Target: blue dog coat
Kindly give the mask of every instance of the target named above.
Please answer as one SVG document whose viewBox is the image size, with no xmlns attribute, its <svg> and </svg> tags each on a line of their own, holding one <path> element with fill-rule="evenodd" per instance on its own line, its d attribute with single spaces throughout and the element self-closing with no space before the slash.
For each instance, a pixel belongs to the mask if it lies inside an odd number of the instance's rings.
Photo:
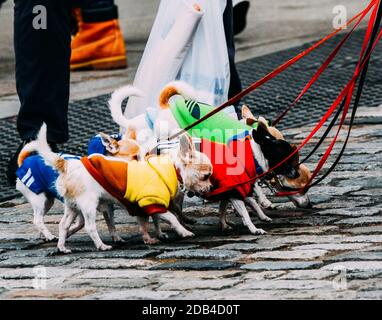
<svg viewBox="0 0 382 320">
<path fill-rule="evenodd" d="M 33 192 L 37 194 L 44 192 L 63 202 L 63 198 L 59 195 L 55 187 L 55 183 L 58 177 L 58 172 L 51 167 L 47 165 L 41 156 L 37 155 L 31 155 L 24 160 L 21 166 L 17 169 L 16 174 L 20 181 Z M 78 160 L 81 158 L 72 155 L 64 154 L 60 154 L 59 156 L 66 160 L 76 159 Z"/>
<path fill-rule="evenodd" d="M 58 177 L 58 172 L 51 167 L 45 164 L 45 162 L 41 156 L 37 155 L 31 155 L 26 158 L 16 172 L 16 174 L 20 181 L 32 191 L 37 194 L 44 192 L 63 202 L 63 198 L 58 193 L 55 187 L 55 183 Z M 88 146 L 88 155 L 97 154 L 106 155 L 106 149 L 99 134 L 90 140 Z M 61 153 L 60 156 L 66 160 L 76 159 L 80 161 L 80 157 Z M 119 133 L 111 136 L 113 138 L 119 141 L 123 137 Z"/>
<path fill-rule="evenodd" d="M 106 154 L 106 147 L 103 145 L 102 140 L 100 135 L 96 135 L 95 137 L 91 138 L 88 145 L 88 149 L 87 151 L 88 155 L 97 154 L 107 155 Z M 120 134 L 113 134 L 115 135 L 111 135 L 111 138 L 115 139 L 118 141 L 122 139 L 122 135 Z"/>
</svg>

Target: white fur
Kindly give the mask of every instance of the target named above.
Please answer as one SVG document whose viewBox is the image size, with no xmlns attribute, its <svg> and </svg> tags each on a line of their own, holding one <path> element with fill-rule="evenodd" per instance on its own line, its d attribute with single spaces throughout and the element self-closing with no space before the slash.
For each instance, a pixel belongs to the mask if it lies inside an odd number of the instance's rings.
<svg viewBox="0 0 382 320">
<path fill-rule="evenodd" d="M 177 90 L 179 95 L 183 96 L 186 99 L 196 99 L 197 95 L 197 93 L 194 88 L 187 83 L 183 81 L 174 81 L 167 84 L 166 87 L 175 87 Z"/>
<path fill-rule="evenodd" d="M 112 95 L 108 103 L 111 114 L 114 121 L 121 127 L 123 132 L 129 128 L 134 128 L 137 133 L 136 141 L 140 146 L 140 153 L 139 158 L 144 159 L 146 153 L 148 153 L 151 149 L 155 147 L 156 140 L 152 133 L 152 131 L 148 124 L 146 120 L 146 114 L 142 114 L 135 117 L 131 119 L 127 119 L 122 112 L 122 101 L 131 96 L 135 96 L 142 97 L 143 93 L 138 88 L 131 86 L 126 86 L 116 90 Z"/>
<path fill-rule="evenodd" d="M 21 192 L 31 205 L 33 210 L 34 220 L 33 219 L 35 225 L 39 231 L 42 238 L 46 241 L 53 241 L 57 239 L 48 229 L 44 223 L 44 216 L 51 208 L 55 200 L 51 195 L 44 193 L 36 194 L 33 192 L 18 179 L 16 180 L 16 189 Z M 59 156 L 51 152 L 50 148 L 46 141 L 46 136 L 47 128 L 44 123 L 39 133 L 39 139 L 31 142 L 24 146 L 21 152 L 33 152 L 39 150 L 41 156 L 43 156 L 45 162 L 50 166 L 54 166 L 56 161 L 59 159 Z M 114 242 L 118 242 L 122 241 L 121 237 L 116 233 L 114 221 L 114 212 L 108 208 L 108 210 L 104 210 L 105 205 L 102 207 L 100 206 L 112 238 Z M 76 222 L 67 233 L 67 237 L 69 237 L 73 234 L 82 229 L 84 225 L 84 219 L 82 215 L 77 215 L 77 219 Z M 61 191 L 57 191 L 62 194 L 65 192 L 65 188 L 61 187 Z M 60 189 L 60 182 L 56 180 L 56 184 Z M 72 167 L 72 162 L 68 162 L 68 166 Z"/>
<path fill-rule="evenodd" d="M 116 202 L 105 189 L 100 186 L 87 171 L 80 160 L 73 159 L 66 162 L 65 170 L 62 170 L 56 182 L 56 189 L 65 199 L 65 211 L 64 216 L 59 226 L 59 238 L 58 249 L 65 254 L 71 252 L 65 246 L 66 239 L 70 232 L 70 227 L 75 220 L 78 214 L 82 213 L 86 230 L 99 250 L 110 250 L 111 247 L 103 243 L 98 234 L 96 227 L 96 213 L 100 203 L 107 201 L 112 201 Z M 197 153 L 191 143 L 188 151 L 181 147 L 177 153 L 171 153 L 170 156 L 174 164 L 180 172 L 185 185 L 189 185 L 195 188 L 201 186 L 195 180 L 195 175 L 188 172 L 194 170 L 183 164 L 182 159 L 191 158 L 195 158 Z M 38 136 L 37 145 L 37 150 L 47 163 L 58 169 L 56 165 L 57 156 L 51 151 L 46 141 L 46 127 L 43 126 Z M 193 234 L 184 228 L 170 212 L 159 217 L 170 223 L 178 234 L 183 237 L 192 236 Z M 203 181 L 204 184 L 210 184 L 207 182 Z"/>
<path fill-rule="evenodd" d="M 126 128 L 130 126 L 132 122 L 123 116 L 121 108 L 122 102 L 127 98 L 131 96 L 140 97 L 144 96 L 143 92 L 137 88 L 129 85 L 120 88 L 114 91 L 109 101 L 108 102 L 112 116 L 113 120 L 120 126 Z"/>
<path fill-rule="evenodd" d="M 54 198 L 49 196 L 44 193 L 36 194 L 26 187 L 18 178 L 16 184 L 16 189 L 21 192 L 31 205 L 33 210 L 33 215 L 34 217 L 33 222 L 39 231 L 42 239 L 46 241 L 53 241 L 57 239 L 48 229 L 44 223 L 44 217 L 45 213 L 49 211 L 52 206 L 54 202 Z"/>
</svg>

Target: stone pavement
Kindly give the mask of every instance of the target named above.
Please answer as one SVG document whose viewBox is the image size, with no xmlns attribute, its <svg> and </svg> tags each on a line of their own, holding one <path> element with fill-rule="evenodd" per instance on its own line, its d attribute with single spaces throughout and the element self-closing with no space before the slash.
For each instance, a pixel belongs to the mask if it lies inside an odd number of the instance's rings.
<svg viewBox="0 0 382 320">
<path fill-rule="evenodd" d="M 37 238 L 37 233 L 32 224 L 31 206 L 21 199 L 0 204 L 0 299 L 239 299 L 382 299 L 382 291 L 382 107 L 360 108 L 355 128 L 347 150 L 337 170 L 318 187 L 310 191 L 311 200 L 315 203 L 313 210 L 299 210 L 284 199 L 271 199 L 279 203 L 279 210 L 266 212 L 274 219 L 270 224 L 255 223 L 269 232 L 266 236 L 250 236 L 234 213 L 228 216 L 234 224 L 234 230 L 226 235 L 218 231 L 217 204 L 204 204 L 197 200 L 189 203 L 186 212 L 197 219 L 197 224 L 190 227 L 196 233 L 196 238 L 180 240 L 169 230 L 170 240 L 157 245 L 147 246 L 142 243 L 135 220 L 120 210 L 116 212 L 117 227 L 127 242 L 108 252 L 96 252 L 88 236 L 83 231 L 70 239 L 68 245 L 75 253 L 68 255 L 58 255 L 54 244 L 46 244 Z M 57 204 L 46 218 L 47 225 L 55 234 L 62 214 L 62 206 Z M 284 131 L 289 140 L 298 143 L 312 127 Z M 101 218 L 98 222 L 98 229 L 106 242 L 110 242 L 105 223 Z M 317 160 L 316 156 L 311 161 L 310 168 Z M 345 139 L 341 134 L 340 141 Z"/>
</svg>

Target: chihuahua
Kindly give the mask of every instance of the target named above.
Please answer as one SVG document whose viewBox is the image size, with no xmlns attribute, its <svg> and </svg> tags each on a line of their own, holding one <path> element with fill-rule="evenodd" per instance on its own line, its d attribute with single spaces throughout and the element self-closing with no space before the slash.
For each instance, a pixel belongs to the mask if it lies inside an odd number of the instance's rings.
<svg viewBox="0 0 382 320">
<path fill-rule="evenodd" d="M 35 142 L 31 142 L 24 147 L 20 153 L 18 160 L 18 167 L 17 173 L 16 189 L 23 194 L 23 195 L 31 205 L 33 209 L 34 220 L 33 221 L 40 233 L 41 238 L 48 242 L 57 240 L 57 238 L 49 231 L 44 222 L 44 216 L 49 211 L 53 204 L 55 199 L 63 202 L 63 198 L 57 191 L 55 185 L 59 173 L 51 167 L 46 165 L 43 160 L 39 155 L 33 154 L 36 150 L 37 146 Z M 139 146 L 134 139 L 133 131 L 129 130 L 116 145 L 109 149 L 108 154 L 123 158 L 126 160 L 135 160 L 139 151 Z M 123 241 L 116 231 L 114 221 L 113 212 L 107 203 L 100 203 L 99 210 L 103 214 L 113 241 L 116 242 Z M 80 214 L 78 218 L 67 235 L 70 236 L 82 228 L 84 224 L 83 218 Z M 80 157 L 64 154 L 58 156 L 66 160 L 75 159 L 80 159 Z M 104 140 L 109 140 L 112 138 L 102 134 Z"/>
<path fill-rule="evenodd" d="M 170 200 L 176 196 L 175 188 L 166 183 L 170 195 L 150 194 L 150 189 L 147 194 L 140 190 L 134 190 L 134 181 L 127 182 L 128 178 L 133 171 L 129 171 L 129 168 L 151 167 L 155 172 L 151 176 L 160 177 L 163 181 L 174 180 L 174 171 L 176 183 L 182 184 L 185 189 L 198 193 L 208 192 L 211 187 L 209 177 L 212 173 L 212 165 L 209 159 L 203 154 L 196 151 L 190 138 L 186 135 L 181 137 L 179 149 L 169 153 L 168 161 L 165 166 L 165 170 L 152 164 L 150 160 L 130 162 L 100 155 L 96 155 L 83 158 L 81 160 L 75 159 L 66 160 L 51 151 L 46 139 L 46 125 L 44 124 L 41 129 L 36 142 L 36 150 L 46 163 L 54 168 L 59 174 L 56 183 L 57 191 L 65 198 L 65 209 L 64 216 L 59 225 L 59 233 L 58 250 L 64 253 L 71 253 L 64 245 L 71 225 L 78 215 L 83 214 L 85 221 L 85 229 L 94 242 L 97 249 L 104 251 L 113 249 L 112 247 L 104 244 L 98 234 L 96 227 L 96 212 L 100 201 L 112 201 L 121 204 L 121 199 L 114 196 L 117 192 L 126 189 L 126 193 L 121 193 L 123 198 L 140 212 L 147 208 L 158 210 L 150 201 L 160 201 L 162 211 L 154 211 L 161 219 L 170 223 L 178 234 L 183 237 L 194 236 L 191 232 L 185 229 L 168 209 Z M 110 175 L 109 185 L 116 189 L 112 190 L 105 188 L 101 181 L 96 179 L 89 166 L 90 161 L 92 165 L 107 168 L 101 173 Z M 138 220 L 142 231 L 147 236 L 148 215 L 141 215 Z M 155 191 L 165 192 L 164 188 L 156 188 Z"/>
<path fill-rule="evenodd" d="M 307 166 L 303 164 L 299 164 L 298 169 L 299 177 L 295 178 L 291 178 L 284 175 L 278 175 L 278 179 L 280 183 L 273 183 L 274 187 L 281 192 L 286 191 L 289 189 L 298 190 L 303 188 L 307 184 L 311 177 L 311 173 Z M 269 126 L 267 121 L 261 116 L 257 119 L 252 113 L 248 107 L 244 105 L 242 108 L 242 116 L 243 120 L 247 125 L 252 126 L 256 123 L 260 124 L 273 137 L 278 140 L 285 140 L 284 136 L 277 128 Z M 311 208 L 312 205 L 308 196 L 305 191 L 297 194 L 288 196 L 293 203 L 299 208 Z M 258 184 L 256 182 L 255 186 L 256 194 L 258 195 L 258 199 L 261 206 L 265 208 L 274 208 L 274 205 L 270 202 L 262 191 Z"/>
<path fill-rule="evenodd" d="M 167 85 L 160 94 L 159 99 L 159 108 L 153 128 L 154 132 L 148 140 L 142 142 L 143 145 L 150 146 L 154 146 L 162 141 L 167 141 L 169 136 L 180 129 L 169 107 L 171 98 L 176 95 L 180 95 L 187 99 L 194 99 L 197 95 L 193 88 L 187 84 L 183 82 L 176 81 Z M 262 130 L 251 142 L 252 150 L 253 154 L 262 170 L 267 171 L 270 163 L 276 162 L 287 157 L 295 150 L 290 144 L 285 141 L 280 139 L 273 140 L 267 139 L 264 144 L 261 138 L 265 137 L 266 131 Z M 253 234 L 265 234 L 264 230 L 256 228 L 250 218 L 245 203 L 252 207 L 257 213 L 260 219 L 269 222 L 272 220 L 265 215 L 261 208 L 252 197 L 246 197 L 244 200 L 235 198 L 225 199 L 221 201 L 219 211 L 222 231 L 230 227 L 225 220 L 225 215 L 228 204 L 231 203 L 242 218 L 243 222 Z M 124 128 L 134 127 L 137 131 L 146 132 L 149 128 L 146 118 L 144 114 L 132 119 L 126 119 L 121 112 L 121 103 L 127 95 L 134 88 L 127 86 L 116 91 L 109 102 L 112 115 L 117 124 Z M 278 168 L 278 174 L 294 179 L 299 176 L 296 159 L 297 156 L 294 157 Z M 260 187 L 255 187 L 256 193 Z M 145 152 L 151 149 L 149 147 Z"/>
</svg>

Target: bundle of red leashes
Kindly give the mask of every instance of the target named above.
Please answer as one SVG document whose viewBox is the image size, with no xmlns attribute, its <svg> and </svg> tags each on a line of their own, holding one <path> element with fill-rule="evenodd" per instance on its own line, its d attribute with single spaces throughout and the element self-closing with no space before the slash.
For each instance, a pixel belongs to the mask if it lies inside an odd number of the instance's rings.
<svg viewBox="0 0 382 320">
<path fill-rule="evenodd" d="M 277 193 L 278 196 L 283 196 L 295 194 L 303 192 L 318 184 L 332 172 L 340 160 L 345 150 L 354 120 L 365 80 L 371 54 L 382 36 L 382 30 L 379 30 L 382 16 L 382 9 L 381 0 L 372 0 L 366 8 L 351 19 L 344 25 L 319 41 L 309 48 L 283 64 L 211 112 L 192 124 L 171 137 L 170 140 L 175 138 L 194 127 L 225 108 L 240 100 L 245 96 L 276 76 L 326 42 L 355 21 L 356 21 L 349 33 L 345 35 L 342 40 L 324 62 L 306 85 L 295 100 L 273 123 L 274 126 L 281 121 L 284 117 L 297 103 L 327 68 L 356 28 L 365 17 L 372 10 L 368 25 L 361 50 L 360 57 L 353 75 L 324 115 L 311 132 L 291 155 L 275 166 L 262 174 L 258 175 L 254 178 L 232 185 L 217 189 L 210 193 L 209 196 L 213 196 L 230 190 L 245 184 L 252 183 L 264 177 L 288 160 L 303 148 L 315 135 L 333 114 L 337 109 L 337 111 L 328 127 L 312 151 L 302 162 L 308 160 L 324 141 L 335 124 L 342 112 L 337 131 L 333 138 L 312 174 L 311 178 L 304 188 L 298 191 Z M 332 165 L 323 176 L 313 182 L 324 165 L 332 151 L 347 116 L 354 94 L 356 83 L 359 79 L 358 88 L 355 97 L 347 135 L 341 151 Z"/>
</svg>

